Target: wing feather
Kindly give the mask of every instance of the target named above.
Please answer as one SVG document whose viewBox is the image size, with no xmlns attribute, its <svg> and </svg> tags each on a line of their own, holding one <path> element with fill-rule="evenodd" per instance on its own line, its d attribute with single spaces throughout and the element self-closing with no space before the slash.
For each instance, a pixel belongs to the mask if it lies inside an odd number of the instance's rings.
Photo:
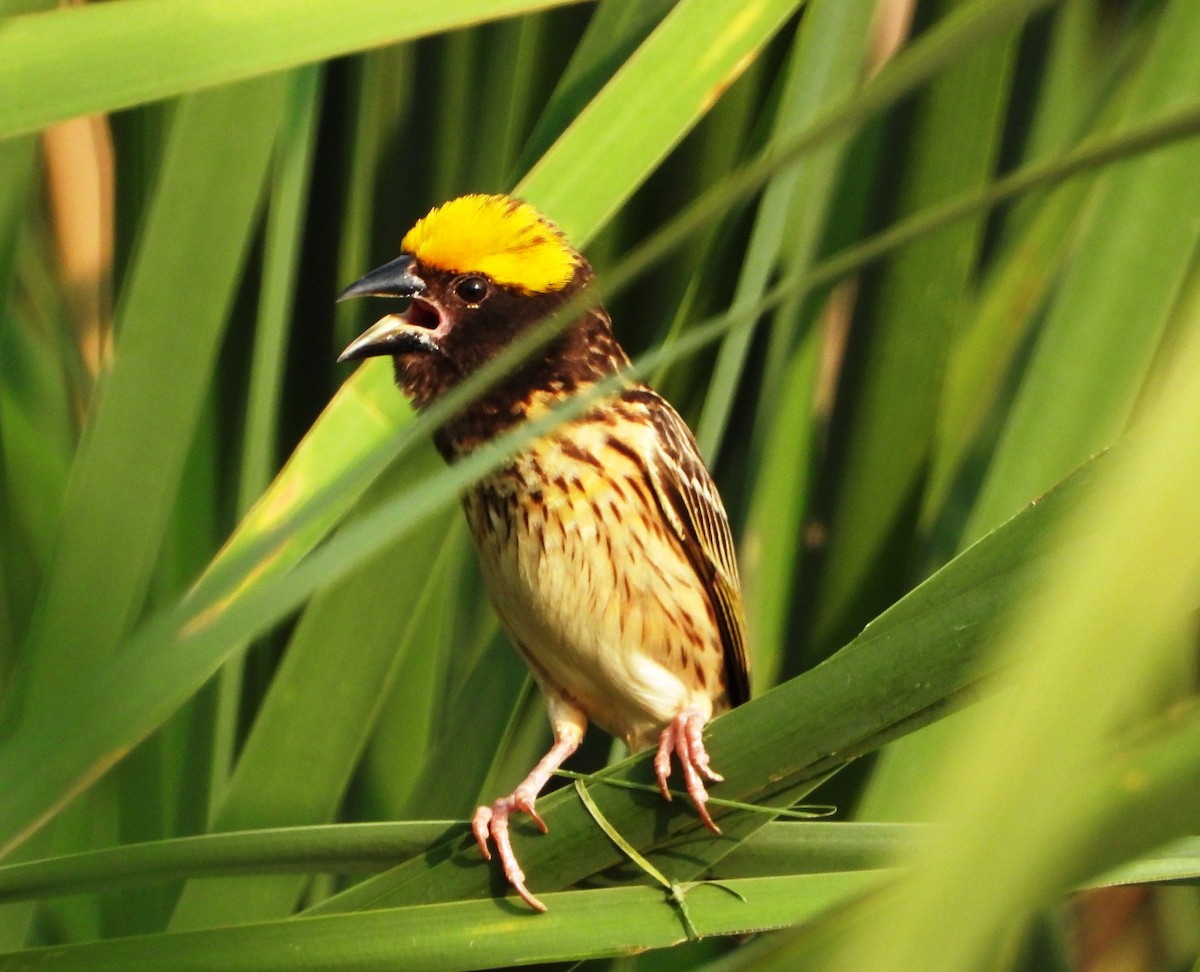
<svg viewBox="0 0 1200 972">
<path fill-rule="evenodd" d="M 735 549 L 726 513 L 714 483 L 701 458 L 693 436 L 683 420 L 667 402 L 651 390 L 643 387 L 628 391 L 623 398 L 644 407 L 658 432 L 661 447 L 651 462 L 650 478 L 665 516 L 679 538 L 692 565 L 705 588 L 717 619 L 723 643 L 726 689 L 731 707 L 748 701 L 750 694 L 744 617 Z"/>
</svg>

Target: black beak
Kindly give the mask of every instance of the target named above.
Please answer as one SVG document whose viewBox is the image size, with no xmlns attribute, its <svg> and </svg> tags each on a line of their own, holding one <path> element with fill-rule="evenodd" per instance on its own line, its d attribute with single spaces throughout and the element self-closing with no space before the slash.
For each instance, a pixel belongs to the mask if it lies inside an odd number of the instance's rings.
<svg viewBox="0 0 1200 972">
<path fill-rule="evenodd" d="M 430 329 L 408 321 L 401 315 L 391 314 L 384 317 L 352 342 L 338 358 L 338 363 L 376 356 L 415 352 L 435 352 L 439 349 Z M 353 297 L 368 296 L 410 298 L 426 294 L 426 283 L 412 271 L 416 261 L 411 255 L 406 254 L 370 272 L 344 290 L 338 297 L 339 301 Z"/>
<path fill-rule="evenodd" d="M 338 301 L 363 296 L 397 297 L 406 298 L 423 294 L 427 289 L 424 281 L 412 271 L 416 261 L 414 257 L 408 254 L 404 254 L 396 259 L 368 273 L 341 292 L 337 298 Z"/>
</svg>

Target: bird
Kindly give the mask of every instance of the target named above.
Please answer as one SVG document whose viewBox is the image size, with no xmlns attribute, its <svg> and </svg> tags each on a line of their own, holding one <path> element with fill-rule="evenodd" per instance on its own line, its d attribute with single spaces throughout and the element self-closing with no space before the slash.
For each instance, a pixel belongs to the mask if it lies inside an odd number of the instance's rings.
<svg viewBox="0 0 1200 972">
<path fill-rule="evenodd" d="M 553 738 L 551 748 L 513 792 L 477 809 L 470 824 L 484 859 L 494 844 L 508 883 L 531 908 L 546 910 L 531 890 L 511 844 L 509 821 L 524 812 L 546 833 L 534 802 L 555 771 L 577 750 L 590 722 L 624 742 L 632 753 L 657 745 L 653 766 L 662 796 L 669 801 L 673 756 L 701 821 L 716 834 L 706 785 L 723 779 L 710 764 L 702 733 L 710 719 L 748 700 L 750 693 L 744 615 L 736 555 L 727 514 L 688 425 L 662 396 L 625 374 L 630 363 L 599 300 L 586 300 L 595 272 L 557 226 L 526 201 L 502 194 L 468 194 L 433 208 L 402 237 L 399 256 L 348 286 L 337 299 L 368 296 L 404 299 L 400 311 L 385 316 L 345 347 L 338 362 L 390 355 L 398 386 L 420 412 L 570 300 L 585 308 L 548 344 L 435 429 L 434 445 L 451 464 L 519 424 L 602 382 L 614 382 L 588 410 L 537 438 L 495 471 L 464 491 L 461 500 L 494 610 L 544 696 Z"/>
</svg>

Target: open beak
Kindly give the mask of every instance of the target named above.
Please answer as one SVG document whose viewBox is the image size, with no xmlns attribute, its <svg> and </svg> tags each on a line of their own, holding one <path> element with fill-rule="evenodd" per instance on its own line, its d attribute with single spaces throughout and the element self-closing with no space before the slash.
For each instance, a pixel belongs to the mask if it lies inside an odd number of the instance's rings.
<svg viewBox="0 0 1200 972">
<path fill-rule="evenodd" d="M 439 313 L 433 305 L 421 299 L 428 289 L 425 282 L 413 272 L 415 259 L 406 254 L 370 272 L 348 287 L 339 295 L 338 300 L 362 296 L 410 298 L 412 303 L 406 312 L 385 316 L 348 345 L 338 358 L 339 363 L 375 356 L 420 352 L 435 352 L 439 350 L 434 338 L 441 322 Z"/>
</svg>

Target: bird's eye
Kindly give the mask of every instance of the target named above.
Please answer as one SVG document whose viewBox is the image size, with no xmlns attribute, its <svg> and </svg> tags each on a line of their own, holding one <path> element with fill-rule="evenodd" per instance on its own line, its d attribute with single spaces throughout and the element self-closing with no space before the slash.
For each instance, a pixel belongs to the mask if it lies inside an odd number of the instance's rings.
<svg viewBox="0 0 1200 972">
<path fill-rule="evenodd" d="M 455 290 L 457 296 L 469 305 L 479 305 L 488 294 L 489 289 L 488 282 L 485 277 L 474 275 L 463 277 L 456 285 Z"/>
</svg>

